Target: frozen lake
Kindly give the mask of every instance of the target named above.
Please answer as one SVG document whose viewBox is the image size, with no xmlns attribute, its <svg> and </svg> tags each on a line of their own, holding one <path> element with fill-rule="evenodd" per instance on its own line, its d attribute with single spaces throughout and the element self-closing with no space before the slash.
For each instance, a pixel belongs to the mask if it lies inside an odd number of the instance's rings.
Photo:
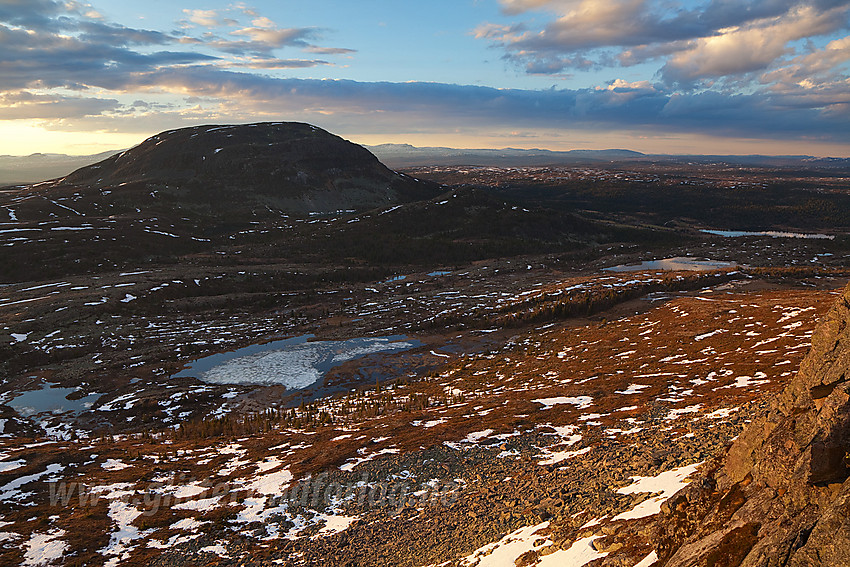
<svg viewBox="0 0 850 567">
<path fill-rule="evenodd" d="M 300 336 L 259 345 L 252 345 L 232 352 L 216 354 L 197 360 L 172 377 L 195 377 L 207 383 L 231 384 L 283 385 L 290 389 L 300 389 L 320 381 L 329 370 L 345 362 L 372 354 L 403 351 L 420 345 L 419 341 L 410 340 L 403 336 L 357 338 L 339 341 L 310 341 L 313 335 Z"/>
<path fill-rule="evenodd" d="M 716 230 L 701 230 L 701 232 L 715 235 L 725 237 L 763 236 L 767 236 L 775 238 L 788 238 L 811 239 L 823 239 L 834 240 L 834 235 L 818 234 L 811 234 L 790 232 L 778 231 L 738 231 Z"/>
<path fill-rule="evenodd" d="M 51 387 L 50 383 L 45 383 L 41 389 L 24 392 L 11 399 L 7 404 L 17 411 L 21 415 L 27 417 L 46 413 L 57 414 L 72 412 L 76 415 L 89 409 L 101 395 L 96 393 L 74 400 L 69 400 L 65 397 L 78 390 L 75 388 Z"/>
<path fill-rule="evenodd" d="M 626 272 L 650 270 L 677 271 L 706 271 L 736 267 L 737 263 L 731 262 L 719 261 L 700 259 L 689 257 L 673 257 L 664 259 L 646 261 L 636 264 L 621 265 L 605 268 L 604 271 L 617 272 Z"/>
</svg>

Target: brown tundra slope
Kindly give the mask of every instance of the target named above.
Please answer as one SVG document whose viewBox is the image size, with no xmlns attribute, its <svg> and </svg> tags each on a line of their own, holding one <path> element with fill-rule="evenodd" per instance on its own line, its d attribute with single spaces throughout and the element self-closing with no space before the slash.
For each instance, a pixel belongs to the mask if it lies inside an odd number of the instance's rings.
<svg viewBox="0 0 850 567">
<path fill-rule="evenodd" d="M 669 567 L 702 566 L 755 566 L 850 565 L 850 427 L 850 290 L 848 286 L 814 333 L 811 348 L 797 375 L 775 401 L 766 417 L 750 424 L 733 444 L 723 462 L 666 503 L 658 524 L 659 563 Z"/>
</svg>

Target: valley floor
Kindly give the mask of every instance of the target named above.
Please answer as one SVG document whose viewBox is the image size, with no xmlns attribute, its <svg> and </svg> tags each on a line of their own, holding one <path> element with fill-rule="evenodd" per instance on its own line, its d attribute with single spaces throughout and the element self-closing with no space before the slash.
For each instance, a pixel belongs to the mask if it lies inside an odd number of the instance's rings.
<svg viewBox="0 0 850 567">
<path fill-rule="evenodd" d="M 647 567 L 655 562 L 658 513 L 677 488 L 707 486 L 694 471 L 708 470 L 747 423 L 755 420 L 798 371 L 817 323 L 850 277 L 850 197 L 844 170 L 811 163 L 811 168 L 748 168 L 737 164 L 625 162 L 573 167 L 425 167 L 399 174 L 385 168 L 365 150 L 307 124 L 269 123 L 170 130 L 114 157 L 59 179 L 0 190 L 0 565 L 157 566 L 208 565 L 572 566 Z"/>
<path fill-rule="evenodd" d="M 793 375 L 806 352 L 814 325 L 830 306 L 843 280 L 813 277 L 797 286 L 739 272 L 564 275 L 482 267 L 455 276 L 448 296 L 436 276 L 409 277 L 379 284 L 381 293 L 352 291 L 312 328 L 321 336 L 403 333 L 424 341 L 418 349 L 369 359 L 373 372 L 362 375 L 363 361 L 344 364 L 308 400 L 288 398 L 279 388 L 215 387 L 195 381 L 139 380 L 146 367 L 129 362 L 155 340 L 191 345 L 192 331 L 208 345 L 233 333 L 259 336 L 284 325 L 279 314 L 244 319 L 247 330 L 221 322 L 168 318 L 114 333 L 119 347 L 131 335 L 137 342 L 101 355 L 104 364 L 125 365 L 113 392 L 82 414 L 105 415 L 119 427 L 109 434 L 85 436 L 85 420 L 61 427 L 57 416 L 5 417 L 20 429 L 0 442 L 0 563 L 90 565 L 514 565 L 583 565 L 595 559 L 608 564 L 649 566 L 653 561 L 652 516 L 700 464 L 716 457 Z M 15 341 L 44 355 L 71 337 L 33 329 Z M 60 372 L 48 368 L 30 378 L 61 383 Z M 556 316 L 580 303 L 586 315 Z M 286 327 L 296 334 L 308 328 L 297 322 Z M 625 288 L 635 292 L 604 303 Z M 152 281 L 150 274 L 127 276 Z M 154 425 L 133 430 L 140 421 Z"/>
</svg>

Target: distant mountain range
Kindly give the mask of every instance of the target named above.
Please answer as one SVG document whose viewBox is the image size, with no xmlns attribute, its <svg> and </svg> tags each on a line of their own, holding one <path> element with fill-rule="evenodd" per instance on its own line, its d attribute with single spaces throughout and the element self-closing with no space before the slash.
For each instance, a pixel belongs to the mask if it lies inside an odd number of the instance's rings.
<svg viewBox="0 0 850 567">
<path fill-rule="evenodd" d="M 100 161 L 116 153 L 116 151 L 108 151 L 91 155 L 76 155 L 35 153 L 27 156 L 18 156 L 0 155 L 0 185 L 25 184 L 64 176 L 77 169 Z"/>
<path fill-rule="evenodd" d="M 647 154 L 625 149 L 583 150 L 556 151 L 541 149 L 462 149 L 443 147 L 418 147 L 407 144 L 381 144 L 367 147 L 383 164 L 396 169 L 435 165 L 440 166 L 473 165 L 499 167 L 519 167 L 593 165 L 635 162 L 682 163 L 697 163 L 702 164 L 721 163 L 746 166 L 850 169 L 850 158 L 817 157 L 805 155 L 774 156 L 760 155 L 681 155 Z M 96 163 L 123 150 L 115 150 L 92 155 L 73 156 L 62 154 L 46 154 L 38 153 L 27 156 L 0 156 L 0 186 L 29 183 L 62 177 L 79 168 Z"/>
<path fill-rule="evenodd" d="M 653 162 L 668 163 L 721 163 L 752 166 L 826 168 L 850 168 L 850 158 L 821 158 L 805 155 L 783 156 L 749 155 L 682 155 L 648 154 L 625 149 L 583 150 L 556 151 L 541 149 L 460 149 L 441 147 L 417 147 L 406 144 L 382 144 L 374 146 L 365 146 L 371 151 L 386 165 L 394 168 L 415 167 L 433 165 L 471 165 L 501 167 L 565 166 L 574 165 L 598 165 L 604 163 Z"/>
<path fill-rule="evenodd" d="M 595 162 L 625 161 L 645 157 L 643 153 L 621 149 L 553 151 L 542 149 L 518 149 L 514 148 L 492 149 L 460 149 L 444 147 L 417 147 L 406 144 L 383 144 L 374 146 L 365 146 L 388 166 L 397 168 L 436 165 L 474 165 L 498 167 L 556 165 Z"/>
</svg>

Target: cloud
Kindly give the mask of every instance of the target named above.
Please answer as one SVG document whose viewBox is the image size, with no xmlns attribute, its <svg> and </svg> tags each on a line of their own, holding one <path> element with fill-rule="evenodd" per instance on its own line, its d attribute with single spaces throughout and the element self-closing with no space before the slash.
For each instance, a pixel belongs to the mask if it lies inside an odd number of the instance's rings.
<svg viewBox="0 0 850 567">
<path fill-rule="evenodd" d="M 47 95 L 40 95 L 25 91 L 0 93 L 0 119 L 5 120 L 35 119 L 46 120 L 70 120 L 93 116 L 100 116 L 116 110 L 120 106 L 117 100 L 100 98 Z"/>
<path fill-rule="evenodd" d="M 557 3 L 552 0 L 501 0 L 502 9 L 504 13 L 511 15 L 519 14 L 527 11 L 540 9 Z"/>
<path fill-rule="evenodd" d="M 524 25 L 520 24 L 505 25 L 501 24 L 485 23 L 479 26 L 473 31 L 473 35 L 478 39 L 486 39 L 507 42 L 514 42 L 521 39 L 520 33 L 526 29 Z"/>
<path fill-rule="evenodd" d="M 69 131 L 102 130 L 144 133 L 196 124 L 252 122 L 266 120 L 293 120 L 314 123 L 347 137 L 377 136 L 397 138 L 429 133 L 442 136 L 455 132 L 555 131 L 638 132 L 644 136 L 708 135 L 735 138 L 812 141 L 817 140 L 845 145 L 850 144 L 849 89 L 808 92 L 731 94 L 717 92 L 679 93 L 666 91 L 659 85 L 616 80 L 601 88 L 528 90 L 432 83 L 375 83 L 338 80 L 315 80 L 278 78 L 205 65 L 163 68 L 135 76 L 122 87 L 129 92 L 181 93 L 187 102 L 169 107 L 146 108 L 138 105 L 121 106 L 107 100 L 99 110 L 97 100 L 60 100 L 43 102 L 53 107 L 44 116 L 49 128 Z M 19 114 L 36 117 L 39 108 L 33 104 Z M 65 104 L 74 114 L 61 111 Z"/>
<path fill-rule="evenodd" d="M 621 92 L 656 91 L 655 87 L 648 81 L 639 81 L 631 82 L 621 79 L 616 79 L 608 83 L 607 87 L 596 87 L 596 90 L 605 90 Z"/>
<path fill-rule="evenodd" d="M 786 88 L 800 87 L 806 89 L 811 89 L 817 86 L 838 83 L 846 86 L 850 81 L 838 71 L 850 60 L 850 36 L 830 41 L 823 49 L 813 50 L 808 53 L 792 59 L 784 66 L 778 69 L 766 73 L 760 77 L 761 83 L 773 85 L 772 90 L 782 90 Z"/>
<path fill-rule="evenodd" d="M 217 27 L 222 25 L 222 21 L 217 10 L 185 9 L 183 9 L 183 12 L 188 15 L 189 21 L 200 26 L 211 28 Z"/>
<path fill-rule="evenodd" d="M 724 15 L 685 9 L 651 22 L 662 6 L 652 0 L 614 0 L 607 4 L 582 0 L 502 2 L 505 11 L 519 15 L 540 9 L 554 19 L 541 29 L 534 29 L 531 21 L 481 26 L 475 33 L 480 40 L 497 43 L 507 57 L 537 74 L 554 74 L 601 66 L 617 67 L 658 58 L 659 74 L 654 81 L 615 78 L 597 88 L 529 90 L 421 82 L 405 83 L 282 78 L 271 71 L 332 65 L 334 55 L 351 55 L 355 50 L 318 45 L 324 32 L 319 28 L 286 28 L 242 5 L 226 11 L 190 11 L 186 15 L 193 24 L 205 28 L 195 35 L 189 27 L 179 34 L 126 27 L 95 17 L 87 4 L 43 0 L 6 0 L 0 4 L 0 78 L 0 119 L 39 119 L 55 130 L 96 129 L 144 132 L 200 123 L 290 119 L 317 122 L 338 131 L 385 134 L 412 132 L 575 130 L 640 131 L 648 135 L 693 131 L 728 136 L 805 140 L 813 137 L 850 144 L 850 84 L 846 76 L 850 38 L 837 39 L 824 46 L 792 49 L 791 44 L 842 25 L 848 3 L 808 2 L 790 7 L 785 0 L 750 2 L 746 9 L 725 0 L 705 4 L 728 10 Z M 756 85 L 738 96 L 717 88 L 690 88 L 703 79 L 723 79 L 744 74 Z M 277 50 L 295 50 L 324 56 L 328 59 L 285 55 Z M 682 26 L 668 33 L 675 20 Z"/>
<path fill-rule="evenodd" d="M 188 36 L 180 39 L 183 44 L 193 43 L 236 56 L 245 56 L 249 55 L 269 57 L 272 53 L 286 47 L 295 47 L 308 52 L 326 55 L 344 55 L 354 53 L 351 49 L 317 46 L 314 42 L 322 37 L 323 31 L 315 27 L 288 28 L 279 26 L 276 22 L 243 5 L 237 5 L 223 11 L 213 10 L 182 10 L 190 17 L 183 27 L 190 28 L 195 24 L 208 29 L 199 39 Z M 233 15 L 237 12 L 250 17 L 250 25 L 239 24 L 238 18 L 226 16 L 227 13 Z M 237 29 L 221 30 L 225 27 Z"/>
<path fill-rule="evenodd" d="M 544 10 L 542 26 L 531 25 L 534 20 L 500 24 L 484 23 L 474 30 L 474 36 L 504 50 L 504 58 L 523 67 L 530 73 L 555 74 L 570 70 L 627 66 L 660 60 L 662 77 L 670 81 L 681 83 L 739 75 L 769 68 L 794 52 L 794 42 L 809 38 L 822 37 L 848 27 L 849 0 L 708 0 L 688 8 L 662 0 L 501 0 L 503 10 L 506 14 L 519 16 L 531 11 Z"/>
<path fill-rule="evenodd" d="M 50 28 L 55 30 L 60 29 L 60 24 L 52 17 L 61 14 L 69 14 L 71 5 L 53 0 L 6 0 L 0 4 L 0 21 L 6 22 L 13 26 L 29 28 Z"/>
<path fill-rule="evenodd" d="M 828 34 L 843 26 L 842 16 L 846 16 L 846 8 L 837 8 L 821 12 L 810 6 L 799 6 L 782 19 L 773 19 L 767 22 L 761 21 L 753 25 L 723 30 L 716 35 L 693 41 L 684 49 L 672 55 L 662 70 L 662 75 L 673 81 L 691 81 L 695 79 L 736 75 L 766 69 L 781 57 L 794 53 L 788 44 L 799 39 Z"/>
<path fill-rule="evenodd" d="M 230 35 L 249 38 L 247 42 L 238 42 L 238 44 L 250 46 L 250 50 L 263 51 L 268 51 L 288 45 L 293 46 L 308 46 L 307 40 L 315 38 L 317 34 L 316 30 L 312 28 L 280 28 L 273 26 L 264 25 L 244 28 L 230 32 Z"/>
<path fill-rule="evenodd" d="M 173 36 L 157 31 L 128 28 L 124 26 L 88 21 L 82 21 L 76 28 L 76 38 L 85 43 L 94 44 L 107 44 L 113 46 L 139 46 L 162 45 L 173 43 L 175 39 Z"/>
<path fill-rule="evenodd" d="M 302 119 L 333 115 L 334 119 L 373 129 L 376 120 L 393 125 L 394 129 L 413 127 L 437 130 L 457 127 L 522 129 L 535 128 L 559 128 L 640 129 L 649 132 L 682 132 L 697 131 L 722 135 L 752 137 L 754 133 L 770 138 L 804 138 L 816 133 L 826 139 L 850 142 L 850 115 L 836 120 L 834 107 L 829 101 L 801 98 L 793 109 L 770 93 L 737 95 L 709 92 L 694 94 L 671 93 L 646 82 L 615 81 L 601 89 L 558 89 L 538 90 L 506 89 L 433 83 L 367 83 L 354 81 L 283 79 L 224 70 L 208 66 L 190 66 L 158 70 L 135 78 L 136 84 L 126 86 L 131 89 L 157 88 L 221 102 L 220 113 L 237 112 L 230 117 L 287 116 Z M 228 106 L 228 101 L 237 101 L 238 110 Z"/>
<path fill-rule="evenodd" d="M 193 23 L 207 27 L 229 26 L 220 35 L 208 29 L 198 37 L 129 27 L 104 21 L 89 5 L 73 1 L 59 2 L 51 0 L 4 0 L 0 5 L 0 73 L 3 89 L 63 88 L 82 91 L 93 88 L 123 91 L 134 75 L 144 74 L 165 66 L 200 64 L 217 64 L 221 66 L 271 70 L 305 68 L 332 64 L 326 60 L 310 57 L 277 57 L 276 51 L 285 47 L 296 47 L 312 53 L 331 55 L 351 54 L 353 50 L 315 45 L 322 32 L 316 28 L 283 28 L 247 7 L 239 5 L 222 11 L 208 10 L 183 10 Z M 235 21 L 230 16 L 237 14 L 250 17 L 250 25 L 232 26 Z"/>
<path fill-rule="evenodd" d="M 124 77 L 152 70 L 165 65 L 185 64 L 216 60 L 212 56 L 191 52 L 161 51 L 150 53 L 142 53 L 126 48 L 127 38 L 116 39 L 110 44 L 111 33 L 99 34 L 100 41 L 85 40 L 76 37 L 29 30 L 12 29 L 0 24 L 0 44 L 3 50 L 3 57 L 0 61 L 0 73 L 3 89 L 46 88 L 66 88 L 76 90 L 83 90 L 93 87 L 114 88 L 122 82 Z"/>
<path fill-rule="evenodd" d="M 305 51 L 312 53 L 320 54 L 325 55 L 347 55 L 352 54 L 358 51 L 354 49 L 343 48 L 323 47 L 311 45 L 305 48 Z"/>
<path fill-rule="evenodd" d="M 329 61 L 310 59 L 289 59 L 267 58 L 255 58 L 244 58 L 219 66 L 222 67 L 236 67 L 254 69 L 284 69 L 307 68 L 325 65 L 332 65 Z"/>
</svg>

